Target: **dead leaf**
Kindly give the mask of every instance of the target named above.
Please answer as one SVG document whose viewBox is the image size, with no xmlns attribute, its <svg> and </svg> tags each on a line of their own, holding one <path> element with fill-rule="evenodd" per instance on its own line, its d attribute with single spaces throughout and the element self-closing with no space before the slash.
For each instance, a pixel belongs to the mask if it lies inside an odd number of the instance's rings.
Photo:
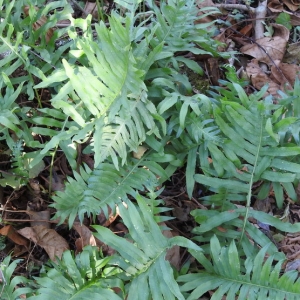
<svg viewBox="0 0 300 300">
<path fill-rule="evenodd" d="M 41 225 L 47 228 L 50 228 L 50 221 L 49 223 L 50 217 L 50 211 L 48 210 L 44 211 L 37 211 L 39 212 L 34 211 L 30 211 L 29 215 L 31 220 L 33 220 L 33 223 L 32 221 L 31 226 L 37 226 Z"/>
<path fill-rule="evenodd" d="M 86 18 L 87 15 L 91 14 L 93 18 L 97 19 L 98 17 L 98 11 L 97 4 L 98 3 L 94 2 L 95 3 L 87 1 L 83 10 L 84 10 L 84 15 L 86 15 L 82 17 Z"/>
<path fill-rule="evenodd" d="M 300 269 L 300 259 L 296 259 L 296 260 L 288 262 L 286 265 L 285 272 L 287 272 L 293 270 L 298 270 L 299 273 Z"/>
<path fill-rule="evenodd" d="M 252 85 L 257 89 L 260 90 L 263 86 L 267 84 L 269 85 L 268 89 L 268 93 L 274 96 L 278 96 L 278 90 L 280 90 L 280 85 L 271 80 L 267 75 L 263 72 L 258 64 L 258 61 L 254 59 L 247 65 L 246 70 L 247 75 L 251 80 Z"/>
<path fill-rule="evenodd" d="M 7 237 L 11 240 L 16 244 L 21 245 L 27 247 L 29 246 L 29 241 L 26 239 L 21 235 L 10 225 L 7 225 L 0 229 L 0 234 Z"/>
<path fill-rule="evenodd" d="M 274 81 L 281 85 L 281 89 L 283 90 L 287 88 L 292 89 L 293 86 L 296 78 L 299 74 L 300 72 L 300 68 L 298 65 L 292 64 L 282 63 L 278 63 L 278 69 L 274 66 L 271 67 L 271 73 L 270 78 Z M 281 72 L 278 71 L 280 70 Z"/>
<path fill-rule="evenodd" d="M 300 1 L 298 0 L 283 0 L 283 3 L 292 11 L 296 11 L 298 10 L 300 5 Z"/>
<path fill-rule="evenodd" d="M 86 226 L 82 224 L 82 226 L 79 222 L 75 222 L 73 225 L 73 229 L 75 229 L 78 233 L 80 237 L 75 241 L 76 249 L 76 253 L 80 253 L 84 247 L 88 245 L 95 246 L 97 245 L 95 238 L 92 233 Z"/>
<path fill-rule="evenodd" d="M 277 12 L 279 13 L 283 11 L 284 10 L 283 3 L 282 1 L 276 0 L 270 0 L 269 2 L 268 0 L 268 5 L 267 5 L 271 12 Z"/>
<path fill-rule="evenodd" d="M 300 42 L 295 42 L 297 43 L 289 44 L 286 52 L 284 56 L 283 61 L 284 63 L 295 64 L 299 64 L 300 62 L 300 53 L 299 49 L 300 45 Z"/>
<path fill-rule="evenodd" d="M 35 226 L 33 227 L 26 227 L 17 231 L 22 235 L 41 247 L 46 251 L 49 257 L 52 261 L 56 261 L 56 257 L 61 258 L 63 252 L 69 249 L 68 244 L 64 238 L 58 234 L 55 230 L 46 228 L 43 226 Z"/>
<path fill-rule="evenodd" d="M 111 226 L 109 225 L 114 222 L 117 217 L 119 216 L 119 211 L 117 206 L 115 213 L 116 214 L 113 214 L 112 209 L 108 206 L 107 205 L 108 213 L 108 220 L 103 210 L 101 210 L 101 212 L 98 216 L 97 214 L 97 218 L 99 222 L 99 224 L 105 227 Z"/>
<path fill-rule="evenodd" d="M 45 24 L 46 24 L 48 20 L 46 16 L 42 16 L 40 19 L 33 24 L 33 28 L 35 31 L 37 30 Z M 53 35 L 54 31 L 54 29 L 53 28 L 49 28 L 47 31 L 45 38 L 47 43 L 49 42 Z M 26 16 L 28 16 L 29 15 L 29 11 L 30 7 L 28 6 L 24 6 L 23 10 Z M 38 7 L 34 7 L 37 12 L 39 9 Z"/>
<path fill-rule="evenodd" d="M 137 152 L 132 152 L 133 157 L 137 159 L 141 159 L 146 151 L 148 150 L 148 148 L 144 146 L 138 146 Z"/>
<path fill-rule="evenodd" d="M 215 18 L 216 15 L 212 14 L 209 14 L 205 16 L 203 16 L 209 12 L 208 10 L 201 11 L 202 8 L 206 8 L 210 7 L 214 8 L 215 6 L 215 5 L 212 0 L 197 0 L 196 5 L 197 5 L 199 9 L 198 16 L 199 17 L 195 23 L 197 24 L 202 23 L 208 23 L 212 22 Z"/>
<path fill-rule="evenodd" d="M 281 61 L 284 55 L 286 47 L 289 37 L 289 30 L 285 26 L 277 24 L 273 24 L 274 32 L 274 37 L 264 37 L 257 40 L 255 44 L 249 44 L 242 47 L 241 50 L 242 53 L 249 55 L 255 58 L 260 62 L 263 62 L 270 65 L 274 62 L 271 62 L 277 60 Z M 258 43 L 261 47 L 257 46 Z"/>
</svg>

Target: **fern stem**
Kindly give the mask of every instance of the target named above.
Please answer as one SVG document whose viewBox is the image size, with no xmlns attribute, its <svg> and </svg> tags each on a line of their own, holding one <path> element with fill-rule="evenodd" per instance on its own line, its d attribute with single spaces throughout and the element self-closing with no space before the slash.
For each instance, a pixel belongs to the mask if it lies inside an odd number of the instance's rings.
<svg viewBox="0 0 300 300">
<path fill-rule="evenodd" d="M 98 13 L 98 20 L 100 23 L 101 19 L 104 23 L 104 16 L 102 11 L 103 5 L 103 0 L 100 0 L 101 2 L 101 7 L 100 4 L 99 0 L 97 0 L 96 1 Z"/>
<path fill-rule="evenodd" d="M 52 156 L 50 166 L 50 172 L 49 187 L 49 199 L 51 196 L 52 184 L 53 174 L 54 158 L 56 154 L 58 147 L 58 145 L 57 145 L 54 150 L 52 154 Z"/>
<path fill-rule="evenodd" d="M 256 168 L 258 163 L 259 155 L 262 143 L 263 129 L 263 123 L 264 119 L 262 115 L 261 117 L 260 132 L 260 136 L 259 143 L 257 148 L 257 152 L 255 157 L 255 161 L 253 167 L 249 184 L 249 188 L 247 196 L 246 208 L 243 225 L 241 236 L 240 240 L 238 244 L 238 248 L 242 247 L 241 246 L 242 240 L 244 236 L 245 232 L 245 229 L 248 218 L 250 207 L 251 202 L 252 190 L 253 180 Z"/>
</svg>

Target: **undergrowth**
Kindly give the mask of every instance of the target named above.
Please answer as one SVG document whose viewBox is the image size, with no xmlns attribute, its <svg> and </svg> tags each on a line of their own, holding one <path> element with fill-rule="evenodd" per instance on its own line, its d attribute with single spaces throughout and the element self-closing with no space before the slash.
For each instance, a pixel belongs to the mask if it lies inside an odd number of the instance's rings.
<svg viewBox="0 0 300 300">
<path fill-rule="evenodd" d="M 211 90 L 209 95 L 195 94 L 189 79 L 181 70 L 185 67 L 202 76 L 203 70 L 196 62 L 183 55 L 188 52 L 193 54 L 227 58 L 234 53 L 218 52 L 219 43 L 212 38 L 216 28 L 214 23 L 196 24 L 197 10 L 193 0 L 175 0 L 161 1 L 159 8 L 152 0 L 147 1 L 147 13 L 139 10 L 139 1 L 115 1 L 116 5 L 106 23 L 92 24 L 90 15 L 85 19 L 73 19 L 71 6 L 66 0 L 55 1 L 44 6 L 44 1 L 16 1 L 0 0 L 1 13 L 0 34 L 1 99 L 0 104 L 0 142 L 11 159 L 13 168 L 1 174 L 0 185 L 18 188 L 37 176 L 44 167 L 46 157 L 52 164 L 57 153 L 63 153 L 73 171 L 63 192 L 56 192 L 51 205 L 56 211 L 54 218 L 72 225 L 77 216 L 81 222 L 86 215 L 94 217 L 102 211 L 108 216 L 109 208 L 118 211 L 129 232 L 127 239 L 116 236 L 107 228 L 95 225 L 95 236 L 117 251 L 113 256 L 106 257 L 95 248 L 87 247 L 77 257 L 70 251 L 65 252 L 61 260 L 43 267 L 38 278 L 12 277 L 17 262 L 8 257 L 2 262 L 3 284 L 2 299 L 18 299 L 26 293 L 28 299 L 131 299 L 197 299 L 208 291 L 215 290 L 211 299 L 253 299 L 297 299 L 300 292 L 300 282 L 295 271 L 281 274 L 281 267 L 285 257 L 249 219 L 254 219 L 285 232 L 299 232 L 300 224 L 285 223 L 265 213 L 250 209 L 251 198 L 264 199 L 273 188 L 278 207 L 282 208 L 284 194 L 297 201 L 295 189 L 300 178 L 299 147 L 300 82 L 296 81 L 294 90 L 275 103 L 270 97 L 264 97 L 265 89 L 248 96 L 244 91 L 231 66 L 226 65 L 228 80 L 221 82 L 222 87 Z M 158 200 L 159 190 L 178 168 L 186 167 L 186 184 L 188 196 L 192 197 L 195 186 L 204 186 L 208 192 L 200 201 L 210 206 L 211 210 L 194 210 L 192 214 L 198 226 L 193 229 L 194 241 L 181 237 L 165 238 L 158 223 L 164 221 L 165 206 Z M 175 245 L 185 247 L 201 266 L 195 269 L 185 265 L 179 272 L 175 271 L 165 259 L 166 251 Z M 77 164 L 78 145 L 83 145 L 85 154 L 93 154 L 94 168 Z M 49 36 L 49 30 L 61 20 L 69 20 L 71 25 L 56 30 Z M 148 150 L 137 158 L 132 155 L 142 146 Z M 35 30 L 33 25 L 46 15 L 47 21 Z M 48 101 L 43 99 L 45 89 L 51 94 Z M 259 186 L 253 190 L 253 185 L 258 182 Z M 208 14 L 219 11 L 210 9 Z"/>
</svg>

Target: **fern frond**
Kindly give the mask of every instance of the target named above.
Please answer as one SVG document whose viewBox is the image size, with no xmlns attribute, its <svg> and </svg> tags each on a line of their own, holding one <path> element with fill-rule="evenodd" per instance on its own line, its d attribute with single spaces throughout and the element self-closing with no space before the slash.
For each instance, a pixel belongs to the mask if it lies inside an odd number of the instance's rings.
<svg viewBox="0 0 300 300">
<path fill-rule="evenodd" d="M 86 132 L 85 127 L 93 124 L 95 152 L 95 162 L 96 166 L 111 156 L 117 168 L 118 161 L 117 156 L 121 157 L 122 164 L 126 162 L 128 150 L 133 152 L 145 138 L 146 134 L 154 133 L 159 137 L 159 132 L 154 119 L 158 119 L 164 127 L 164 121 L 157 113 L 155 107 L 147 98 L 145 91 L 146 87 L 142 79 L 144 72 L 138 68 L 137 64 L 132 51 L 130 36 L 130 28 L 132 20 L 127 17 L 126 26 L 123 25 L 120 19 L 116 14 L 112 14 L 110 21 L 110 30 L 102 23 L 96 29 L 98 36 L 98 42 L 94 41 L 91 34 L 84 37 L 76 37 L 79 50 L 73 52 L 81 65 L 73 68 L 67 60 L 63 60 L 64 72 L 55 72 L 43 82 L 37 85 L 36 88 L 48 86 L 58 82 L 65 82 L 56 96 L 52 99 L 52 103 L 55 108 L 63 110 L 66 115 L 71 116 L 80 127 L 77 134 L 82 136 L 81 131 Z M 67 100 L 68 94 L 72 96 L 73 103 Z M 84 120 L 94 118 L 92 122 Z M 54 144 L 50 142 L 51 147 Z"/>
<path fill-rule="evenodd" d="M 74 172 L 75 179 L 69 178 L 64 192 L 58 192 L 53 198 L 55 202 L 52 206 L 57 210 L 55 217 L 59 217 L 61 222 L 68 218 L 70 228 L 78 214 L 80 221 L 84 219 L 84 214 L 93 215 L 99 214 L 102 209 L 107 216 L 108 214 L 108 206 L 114 211 L 115 205 L 123 201 L 127 201 L 129 195 L 135 195 L 135 191 L 139 190 L 143 191 L 146 186 L 153 190 L 157 180 L 155 176 L 150 170 L 143 169 L 142 161 L 137 161 L 134 163 L 129 163 L 117 171 L 113 164 L 103 163 L 93 170 L 93 171 L 86 166 L 80 169 L 80 174 Z"/>
<path fill-rule="evenodd" d="M 246 231 L 254 240 L 258 241 L 260 234 L 247 220 L 250 214 L 250 204 L 253 183 L 262 180 L 273 185 L 278 206 L 282 208 L 283 200 L 283 188 L 291 197 L 295 196 L 293 184 L 296 178 L 300 177 L 300 167 L 295 163 L 289 162 L 284 159 L 288 151 L 295 151 L 293 144 L 288 147 L 282 147 L 276 135 L 281 125 L 278 119 L 270 121 L 270 104 L 259 100 L 263 95 L 264 90 L 252 95 L 248 98 L 243 89 L 238 85 L 234 83 L 228 85 L 229 89 L 225 93 L 231 94 L 234 101 L 230 101 L 223 95 L 218 99 L 222 105 L 214 109 L 215 121 L 221 132 L 222 143 L 217 143 L 213 140 L 209 140 L 199 147 L 200 166 L 204 174 L 196 174 L 194 178 L 196 182 L 208 186 L 213 195 L 206 196 L 202 199 L 216 206 L 219 210 L 224 212 L 224 227 L 231 231 L 240 222 L 233 217 L 236 207 L 231 203 L 235 201 L 246 202 L 244 221 L 240 237 L 242 243 L 249 243 L 243 238 Z M 201 221 L 202 225 L 207 224 L 212 224 L 212 219 Z M 267 244 L 267 239 L 263 238 L 259 243 L 263 245 Z M 226 229 L 222 236 L 227 236 Z M 209 226 L 217 231 L 217 227 Z M 254 246 L 249 246 L 254 252 Z M 244 248 L 249 247 L 244 244 Z"/>
<path fill-rule="evenodd" d="M 35 279 L 38 287 L 34 296 L 27 298 L 33 300 L 42 300 L 59 299 L 63 300 L 72 299 L 106 299 L 121 300 L 122 298 L 115 294 L 112 288 L 117 287 L 123 289 L 122 281 L 116 278 L 112 279 L 109 278 L 109 272 L 106 272 L 110 258 L 102 258 L 99 254 L 99 250 L 89 246 L 84 248 L 82 252 L 74 258 L 70 251 L 64 251 L 61 261 L 52 264 L 52 268 L 48 268 L 48 272 Z M 111 275 L 113 273 L 111 267 L 109 267 Z"/>
<path fill-rule="evenodd" d="M 238 296 L 238 299 L 256 300 L 265 299 L 298 299 L 300 291 L 300 280 L 296 271 L 290 271 L 280 276 L 283 261 L 279 261 L 273 268 L 273 263 L 274 257 L 270 256 L 265 260 L 266 253 L 268 249 L 268 245 L 262 248 L 254 258 L 249 257 L 243 262 L 239 256 L 235 243 L 232 241 L 229 247 L 221 247 L 216 235 L 211 240 L 210 247 L 212 263 L 207 259 L 203 253 L 190 250 L 191 253 L 204 268 L 198 273 L 193 273 L 181 276 L 177 278 L 178 283 L 184 283 L 180 288 L 182 292 L 188 292 L 186 300 L 200 299 L 198 298 L 208 291 L 215 290 L 211 299 L 216 300 L 221 299 L 225 296 L 229 299 L 234 299 Z"/>
<path fill-rule="evenodd" d="M 150 208 L 147 206 L 145 201 L 140 195 L 136 194 L 136 199 L 138 203 L 140 211 L 129 201 L 126 206 L 121 203 L 118 206 L 122 218 L 129 231 L 130 236 L 129 238 L 134 244 L 124 239 L 113 234 L 109 229 L 99 226 L 94 226 L 97 232 L 95 236 L 115 249 L 121 255 L 110 262 L 120 266 L 132 279 L 127 287 L 128 293 L 127 298 L 132 300 L 149 299 L 159 300 L 164 299 L 176 299 L 185 300 L 174 278 L 174 275 L 169 263 L 165 259 L 167 249 L 175 245 L 178 245 L 199 251 L 202 250 L 192 242 L 182 237 L 175 237 L 168 239 L 162 234 L 158 225 L 154 220 Z"/>
</svg>

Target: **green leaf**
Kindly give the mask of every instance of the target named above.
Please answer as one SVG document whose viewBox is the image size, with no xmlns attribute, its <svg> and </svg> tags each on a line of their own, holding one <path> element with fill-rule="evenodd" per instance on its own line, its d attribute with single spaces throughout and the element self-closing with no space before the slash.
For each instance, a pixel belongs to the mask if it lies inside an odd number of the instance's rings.
<svg viewBox="0 0 300 300">
<path fill-rule="evenodd" d="M 291 30 L 292 28 L 291 20 L 291 16 L 287 13 L 285 12 L 281 12 L 276 18 L 276 23 L 279 24 L 283 25 L 283 26 L 287 27 L 287 29 Z"/>
</svg>

